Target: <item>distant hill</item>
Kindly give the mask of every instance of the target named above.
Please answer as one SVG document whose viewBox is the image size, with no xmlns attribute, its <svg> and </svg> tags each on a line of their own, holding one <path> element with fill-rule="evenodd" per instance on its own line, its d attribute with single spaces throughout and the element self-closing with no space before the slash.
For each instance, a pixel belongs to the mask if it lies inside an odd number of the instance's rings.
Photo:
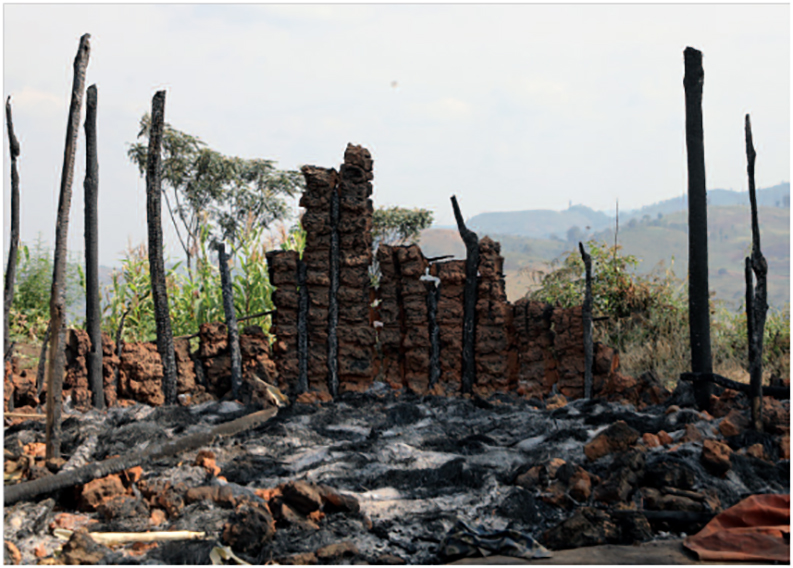
<svg viewBox="0 0 793 568">
<path fill-rule="evenodd" d="M 624 212 L 620 212 L 621 221 L 644 217 L 657 218 L 658 214 L 667 215 L 675 212 L 687 210 L 687 197 L 683 196 L 666 200 L 637 209 Z M 757 201 L 759 207 L 790 208 L 790 185 L 787 181 L 772 187 L 757 190 Z M 736 191 L 721 189 L 714 189 L 707 192 L 709 206 L 714 207 L 735 205 L 749 207 L 748 191 Z"/>
<path fill-rule="evenodd" d="M 614 226 L 615 218 L 613 211 L 607 212 L 597 211 L 582 205 L 575 205 L 563 211 L 545 210 L 531 210 L 508 212 L 491 212 L 477 215 L 466 221 L 467 226 L 478 233 L 510 235 L 545 239 L 556 238 L 567 240 L 569 231 L 574 231 L 576 239 L 586 234 L 591 234 Z M 626 223 L 632 219 L 657 218 L 659 214 L 666 215 L 687 210 L 687 199 L 683 196 L 662 201 L 634 210 L 620 211 L 620 223 Z M 758 206 L 785 208 L 790 208 L 790 184 L 786 182 L 769 188 L 759 189 L 757 193 Z M 749 207 L 748 192 L 719 189 L 708 190 L 708 203 L 710 207 L 741 205 Z"/>
<path fill-rule="evenodd" d="M 594 210 L 582 205 L 575 205 L 564 211 L 542 210 L 531 210 L 512 212 L 485 213 L 477 215 L 465 222 L 468 228 L 482 234 L 498 232 L 498 233 L 537 238 L 547 238 L 554 235 L 563 239 L 570 228 L 576 226 L 582 229 L 588 228 L 593 231 L 604 229 L 614 222 L 608 214 Z"/>
<path fill-rule="evenodd" d="M 743 258 L 750 252 L 751 242 L 749 210 L 748 205 L 709 206 L 709 282 L 717 297 L 735 308 L 740 304 L 744 294 Z M 641 273 L 647 273 L 657 267 L 672 268 L 677 277 L 685 279 L 687 272 L 687 217 L 684 210 L 652 217 L 646 214 L 620 223 L 618 238 L 623 254 L 635 255 L 641 261 L 637 269 Z M 507 296 L 513 301 L 523 296 L 530 287 L 536 286 L 538 272 L 548 270 L 548 263 L 577 248 L 577 241 L 534 238 L 501 234 L 495 232 L 478 232 L 480 238 L 487 234 L 501 243 L 501 252 L 505 259 Z M 759 213 L 763 252 L 769 264 L 768 284 L 770 305 L 779 309 L 790 301 L 790 211 L 788 207 L 760 206 Z M 449 229 L 430 229 L 422 232 L 420 244 L 427 257 L 451 254 L 464 259 L 465 249 L 457 231 Z M 610 243 L 614 242 L 614 228 L 610 227 L 587 236 Z"/>
</svg>

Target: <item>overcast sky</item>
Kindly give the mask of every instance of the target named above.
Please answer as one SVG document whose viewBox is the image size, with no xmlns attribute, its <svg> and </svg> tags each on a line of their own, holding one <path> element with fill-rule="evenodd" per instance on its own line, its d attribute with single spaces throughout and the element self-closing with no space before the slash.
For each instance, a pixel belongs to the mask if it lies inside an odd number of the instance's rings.
<svg viewBox="0 0 793 568">
<path fill-rule="evenodd" d="M 337 168 L 348 141 L 369 147 L 375 160 L 375 204 L 432 208 L 438 224 L 453 224 L 449 196 L 456 194 L 466 218 L 485 211 L 567 208 L 570 202 L 612 212 L 617 197 L 623 210 L 684 194 L 686 185 L 684 124 L 683 51 L 689 45 L 704 51 L 704 114 L 707 187 L 746 190 L 743 116 L 751 112 L 756 149 L 758 188 L 790 180 L 790 9 L 788 5 L 17 5 L 4 4 L 4 96 L 11 95 L 15 130 L 21 144 L 21 239 L 31 243 L 39 233 L 53 243 L 73 61 L 81 34 L 92 34 L 87 84 L 97 84 L 100 181 L 100 263 L 114 265 L 129 241 L 136 244 L 146 240 L 145 182 L 125 156 L 156 90 L 167 89 L 166 121 L 228 155 L 268 158 L 289 169 L 308 164 Z M 84 135 L 81 124 L 69 233 L 69 250 L 83 250 Z M 4 241 L 9 231 L 10 182 L 7 134 L 4 127 Z M 179 257 L 179 249 L 169 246 L 171 258 Z"/>
</svg>

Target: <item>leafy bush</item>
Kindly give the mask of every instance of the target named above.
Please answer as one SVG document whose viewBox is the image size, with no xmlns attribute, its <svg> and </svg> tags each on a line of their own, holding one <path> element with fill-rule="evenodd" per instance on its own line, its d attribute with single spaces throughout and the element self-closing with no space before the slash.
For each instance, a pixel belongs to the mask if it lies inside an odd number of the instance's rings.
<svg viewBox="0 0 793 568">
<path fill-rule="evenodd" d="M 50 303 L 53 268 L 53 251 L 45 245 L 40 234 L 32 248 L 23 242 L 18 250 L 18 260 L 13 302 L 9 314 L 10 336 L 18 338 L 25 338 L 32 340 L 43 339 L 50 317 Z M 78 260 L 68 257 L 66 269 L 65 304 L 67 312 L 74 320 L 74 310 L 84 297 L 85 283 L 84 274 Z"/>
<path fill-rule="evenodd" d="M 593 260 L 593 317 L 605 318 L 594 323 L 594 339 L 620 350 L 622 372 L 636 376 L 650 370 L 672 385 L 680 373 L 690 370 L 690 354 L 687 289 L 684 282 L 677 278 L 671 269 L 658 269 L 647 275 L 637 274 L 635 270 L 640 261 L 634 256 L 619 254 L 619 248 L 591 240 L 586 246 Z M 719 300 L 711 299 L 711 342 L 714 372 L 739 380 L 747 380 L 748 353 L 745 309 L 741 308 L 737 313 L 729 312 Z M 536 274 L 540 286 L 528 294 L 529 298 L 567 307 L 582 305 L 585 285 L 584 265 L 578 251 L 571 251 L 565 257 L 551 264 L 550 271 Z M 790 315 L 788 306 L 784 311 L 769 310 L 764 335 L 764 377 L 789 376 L 790 358 Z"/>
<path fill-rule="evenodd" d="M 180 264 L 175 264 L 166 269 L 166 286 L 173 336 L 193 335 L 203 323 L 225 321 L 219 268 L 212 262 L 208 247 L 208 233 L 203 231 L 192 279 L 181 270 Z M 127 312 L 122 337 L 124 341 L 153 341 L 156 337 L 156 325 L 151 290 L 148 255 L 145 245 L 127 251 L 120 270 L 114 271 L 111 286 L 105 291 L 106 301 L 104 310 L 103 327 L 109 332 L 115 334 L 124 313 Z M 265 258 L 266 247 L 261 238 L 260 231 L 242 243 L 231 263 L 235 310 L 238 318 L 273 309 L 271 295 L 273 288 L 269 282 Z M 246 321 L 244 325 L 261 325 L 265 332 L 269 331 L 270 316 L 263 316 Z"/>
</svg>

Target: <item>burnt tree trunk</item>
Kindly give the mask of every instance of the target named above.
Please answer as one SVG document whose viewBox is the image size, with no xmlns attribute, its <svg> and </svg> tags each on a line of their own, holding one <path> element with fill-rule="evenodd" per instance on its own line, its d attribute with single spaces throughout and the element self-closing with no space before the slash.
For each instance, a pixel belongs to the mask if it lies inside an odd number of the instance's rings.
<svg viewBox="0 0 793 568">
<path fill-rule="evenodd" d="M 159 91 L 153 96 L 149 140 L 146 181 L 147 187 L 147 217 L 151 287 L 155 313 L 157 336 L 157 347 L 163 364 L 163 377 L 162 384 L 165 404 L 169 405 L 177 403 L 177 387 L 175 357 L 165 278 L 161 216 L 161 149 L 164 120 L 165 91 Z"/>
<path fill-rule="evenodd" d="M 753 146 L 750 117 L 747 113 L 745 120 L 745 131 L 749 193 L 751 209 L 752 249 L 751 256 L 746 258 L 747 336 L 751 394 L 751 408 L 753 428 L 758 431 L 762 431 L 762 362 L 764 329 L 768 307 L 767 302 L 767 262 L 761 251 L 754 173 L 756 154 Z M 751 271 L 753 271 L 756 279 L 756 287 L 752 285 Z"/>
<path fill-rule="evenodd" d="M 585 398 L 592 398 L 593 374 L 592 368 L 593 366 L 593 327 L 592 311 L 593 307 L 592 286 L 592 268 L 591 257 L 586 251 L 583 244 L 579 241 L 579 248 L 585 267 L 585 290 L 584 301 L 582 306 L 583 336 L 585 363 L 584 388 L 584 394 Z"/>
<path fill-rule="evenodd" d="M 47 370 L 47 412 L 45 442 L 47 459 L 60 457 L 62 389 L 65 361 L 65 278 L 69 213 L 71 203 L 73 174 L 80 115 L 85 87 L 85 75 L 90 53 L 90 34 L 84 34 L 81 38 L 77 54 L 73 64 L 73 81 L 66 137 L 57 216 L 56 235 L 50 303 L 50 316 L 51 334 L 49 350 L 50 354 Z"/>
<path fill-rule="evenodd" d="M 14 132 L 12 118 L 10 95 L 7 100 L 6 107 L 7 133 L 8 132 L 11 163 L 11 224 L 9 250 L 9 254 L 4 286 L 4 359 L 9 360 L 12 352 L 9 335 L 9 314 L 13 300 L 18 251 L 20 226 L 19 211 L 19 178 L 17 166 L 17 159 L 20 153 L 20 146 Z"/>
<path fill-rule="evenodd" d="M 224 243 L 218 243 L 216 247 L 218 254 L 218 259 L 221 278 L 221 285 L 230 354 L 231 364 L 231 393 L 233 400 L 238 397 L 242 379 L 241 356 L 237 320 L 234 305 L 232 283 L 228 266 L 228 259 Z"/>
<path fill-rule="evenodd" d="M 686 115 L 686 137 L 688 172 L 689 286 L 689 321 L 692 373 L 712 373 L 709 309 L 707 207 L 702 109 L 702 96 L 704 77 L 701 52 L 688 46 L 684 52 L 685 72 L 684 80 Z M 709 406 L 712 386 L 708 381 L 702 380 L 694 383 L 694 392 L 698 407 L 703 410 Z"/>
<path fill-rule="evenodd" d="M 466 227 L 455 195 L 451 199 L 458 229 L 466 248 L 466 279 L 464 288 L 463 305 L 462 369 L 461 392 L 465 394 L 471 394 L 476 380 L 475 355 L 476 325 L 476 308 L 478 288 L 479 247 L 477 234 Z"/>
<path fill-rule="evenodd" d="M 86 147 L 86 173 L 84 183 L 84 202 L 85 220 L 84 235 L 85 239 L 86 315 L 86 327 L 91 345 L 86 362 L 88 383 L 92 393 L 92 405 L 99 410 L 105 408 L 105 401 L 103 385 L 101 322 L 98 270 L 98 168 L 96 127 L 97 93 L 96 85 L 91 85 L 86 92 L 86 117 L 85 121 Z"/>
</svg>

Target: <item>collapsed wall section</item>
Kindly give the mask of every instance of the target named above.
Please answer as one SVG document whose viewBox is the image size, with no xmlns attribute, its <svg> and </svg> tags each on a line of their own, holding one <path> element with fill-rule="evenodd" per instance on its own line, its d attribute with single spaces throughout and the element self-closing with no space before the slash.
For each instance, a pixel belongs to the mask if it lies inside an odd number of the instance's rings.
<svg viewBox="0 0 793 568">
<path fill-rule="evenodd" d="M 396 246 L 381 244 L 376 254 L 380 281 L 377 289 L 371 285 L 373 208 L 372 199 L 373 160 L 367 149 L 349 144 L 339 171 L 311 166 L 302 167 L 307 186 L 299 204 L 306 209 L 301 222 L 306 232 L 306 244 L 302 259 L 306 285 L 297 282 L 301 261 L 296 252 L 276 251 L 267 254 L 272 283 L 278 287 L 272 298 L 277 309 L 272 330 L 277 339 L 273 347 L 282 389 L 298 393 L 305 390 L 300 382 L 300 353 L 305 351 L 306 389 L 328 396 L 349 390 L 364 391 L 375 379 L 419 393 L 453 394 L 461 391 L 463 338 L 463 301 L 466 279 L 466 260 L 434 261 L 425 257 L 418 245 Z M 475 306 L 475 395 L 512 392 L 541 398 L 555 387 L 569 398 L 583 395 L 583 328 L 580 308 L 561 309 L 524 299 L 512 304 L 507 301 L 500 244 L 486 236 L 478 242 L 477 300 Z M 307 338 L 301 351 L 298 320 L 305 316 Z M 300 315 L 301 294 L 307 295 L 308 313 Z M 596 388 L 604 382 L 596 371 Z"/>
</svg>

